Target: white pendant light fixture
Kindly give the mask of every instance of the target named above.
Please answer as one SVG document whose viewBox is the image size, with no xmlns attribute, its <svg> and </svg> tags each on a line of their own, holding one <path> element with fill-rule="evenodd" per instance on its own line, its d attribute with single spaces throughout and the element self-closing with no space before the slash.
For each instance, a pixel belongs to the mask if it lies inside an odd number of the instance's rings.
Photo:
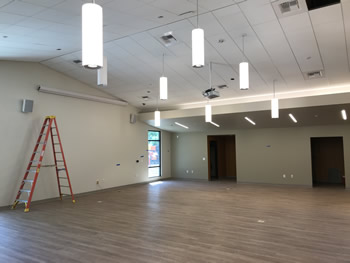
<svg viewBox="0 0 350 263">
<path fill-rule="evenodd" d="M 103 14 L 102 7 L 96 4 L 94 0 L 93 3 L 87 3 L 83 4 L 82 9 L 82 65 L 87 68 L 96 69 L 103 67 Z"/>
<path fill-rule="evenodd" d="M 208 123 L 212 122 L 212 107 L 209 103 L 208 101 L 208 104 L 205 105 L 205 122 L 210 122 Z M 213 88 L 212 87 L 212 62 L 210 62 L 209 65 L 209 89 Z"/>
<path fill-rule="evenodd" d="M 210 122 L 208 123 L 212 122 L 212 106 L 210 104 L 206 104 L 208 105 L 205 105 L 205 122 Z"/>
<path fill-rule="evenodd" d="M 279 118 L 279 102 L 278 98 L 275 97 L 275 84 L 276 80 L 274 80 L 273 83 L 273 99 L 271 101 L 271 117 L 274 119 Z"/>
<path fill-rule="evenodd" d="M 192 66 L 195 68 L 200 68 L 204 66 L 205 62 L 205 57 L 204 36 L 204 30 L 200 28 L 199 27 L 199 13 L 198 0 L 197 1 L 197 28 L 193 30 L 192 31 Z"/>
<path fill-rule="evenodd" d="M 341 113 L 343 120 L 347 120 L 347 115 L 346 110 L 342 110 Z"/>
<path fill-rule="evenodd" d="M 167 100 L 168 98 L 168 81 L 167 77 L 164 76 L 164 53 L 163 56 L 163 70 L 162 77 L 160 77 L 160 100 Z"/>
<path fill-rule="evenodd" d="M 103 67 L 98 69 L 97 72 L 97 85 L 100 86 L 107 87 L 108 83 L 108 70 L 107 61 L 107 57 L 104 56 L 103 63 Z"/>
<path fill-rule="evenodd" d="M 249 63 L 244 61 L 239 64 L 240 86 L 240 90 L 245 90 L 249 89 Z M 247 34 L 243 34 L 242 37 L 242 49 L 244 57 L 245 57 L 245 47 L 244 43 L 246 35 Z"/>
<path fill-rule="evenodd" d="M 154 119 L 155 125 L 156 127 L 160 127 L 160 111 L 158 111 L 158 108 L 154 113 Z"/>
</svg>

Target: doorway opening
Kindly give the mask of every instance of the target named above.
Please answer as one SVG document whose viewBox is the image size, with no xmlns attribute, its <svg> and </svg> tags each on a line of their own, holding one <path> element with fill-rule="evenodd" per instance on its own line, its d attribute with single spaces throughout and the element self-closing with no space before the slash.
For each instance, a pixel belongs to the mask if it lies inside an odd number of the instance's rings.
<svg viewBox="0 0 350 263">
<path fill-rule="evenodd" d="M 345 177 L 344 156 L 343 141 L 343 137 L 322 137 L 318 138 L 311 138 L 312 167 L 313 186 L 336 186 L 345 187 Z"/>
<path fill-rule="evenodd" d="M 235 135 L 219 135 L 215 136 L 207 136 L 208 154 L 208 180 L 229 180 L 236 181 L 236 144 Z"/>
</svg>

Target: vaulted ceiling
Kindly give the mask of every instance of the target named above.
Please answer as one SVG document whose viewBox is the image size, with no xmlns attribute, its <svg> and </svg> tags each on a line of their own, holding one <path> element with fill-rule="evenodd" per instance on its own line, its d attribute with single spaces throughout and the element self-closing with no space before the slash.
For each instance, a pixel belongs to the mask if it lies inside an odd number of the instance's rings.
<svg viewBox="0 0 350 263">
<path fill-rule="evenodd" d="M 282 14 L 274 6 L 276 1 L 264 0 L 199 0 L 199 24 L 205 31 L 206 62 L 215 62 L 213 69 L 213 86 L 225 84 L 228 88 L 220 89 L 221 97 L 215 100 L 219 103 L 240 98 L 257 98 L 272 94 L 272 80 L 277 79 L 276 91 L 286 97 L 293 97 L 302 90 L 313 95 L 329 94 L 340 87 L 350 93 L 350 0 L 342 0 L 341 3 L 310 11 L 303 9 L 296 13 Z M 165 53 L 165 73 L 169 81 L 169 101 L 159 102 L 159 109 L 175 109 L 198 103 L 205 102 L 201 92 L 209 87 L 209 77 L 208 66 L 198 70 L 191 67 L 191 32 L 196 24 L 196 0 L 95 0 L 104 8 L 104 52 L 108 59 L 108 67 L 109 79 L 107 88 L 99 88 L 112 95 L 128 102 L 144 111 L 153 110 L 157 104 L 159 78 L 162 72 L 162 54 Z M 83 68 L 72 61 L 81 59 L 81 5 L 87 1 L 73 0 L 0 0 L 0 59 L 39 62 L 96 88 L 96 71 Z M 238 65 L 244 58 L 250 62 L 250 89 L 246 91 L 239 91 Z M 178 41 L 167 48 L 160 39 L 163 34 L 170 31 Z M 307 79 L 306 73 L 323 70 L 323 78 Z M 245 41 L 245 55 L 242 51 L 242 34 L 247 34 Z M 149 96 L 149 100 L 145 101 L 142 96 Z"/>
</svg>

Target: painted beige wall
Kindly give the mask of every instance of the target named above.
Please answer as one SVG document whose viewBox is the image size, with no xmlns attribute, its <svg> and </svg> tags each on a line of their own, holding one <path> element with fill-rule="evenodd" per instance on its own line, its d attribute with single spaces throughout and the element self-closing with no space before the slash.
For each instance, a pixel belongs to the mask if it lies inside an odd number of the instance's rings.
<svg viewBox="0 0 350 263">
<path fill-rule="evenodd" d="M 347 188 L 350 188 L 350 125 L 344 125 L 340 126 L 325 126 L 294 128 L 266 129 L 256 129 L 219 132 L 215 134 L 195 133 L 186 133 L 174 134 L 172 137 L 172 148 L 173 152 L 172 161 L 172 177 L 200 179 L 207 180 L 208 176 L 207 151 L 207 135 L 232 134 L 236 134 L 237 170 L 237 178 L 238 182 L 256 183 L 287 184 L 310 186 L 312 185 L 311 154 L 310 137 L 343 136 L 344 140 L 345 169 L 346 175 Z M 187 173 L 186 170 L 193 170 L 194 173 Z M 283 178 L 282 174 L 286 174 L 286 179 Z"/>
<path fill-rule="evenodd" d="M 0 206 L 11 204 L 20 184 L 45 116 L 50 115 L 56 115 L 74 192 L 81 193 L 106 188 L 148 181 L 147 160 L 147 130 L 152 128 L 139 121 L 135 124 L 129 124 L 129 113 L 138 113 L 135 108 L 112 105 L 41 93 L 37 92 L 36 88 L 39 84 L 52 88 L 66 90 L 104 97 L 109 96 L 80 82 L 63 75 L 37 63 L 13 62 L 0 61 L 0 136 L 1 140 L 0 155 Z M 42 168 L 34 196 L 34 201 L 58 196 L 54 168 Z M 170 177 L 170 134 L 162 131 L 163 153 L 163 177 Z M 25 114 L 20 112 L 22 99 L 34 99 L 34 112 Z M 43 164 L 53 164 L 51 148 L 49 146 Z M 96 180 L 100 180 L 100 185 L 96 185 Z M 136 160 L 141 160 L 137 165 Z"/>
</svg>

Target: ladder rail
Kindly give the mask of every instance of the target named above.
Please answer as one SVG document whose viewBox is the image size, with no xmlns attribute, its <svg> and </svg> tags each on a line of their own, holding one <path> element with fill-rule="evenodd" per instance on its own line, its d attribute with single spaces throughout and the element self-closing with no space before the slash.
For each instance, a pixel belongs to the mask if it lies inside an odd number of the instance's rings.
<svg viewBox="0 0 350 263">
<path fill-rule="evenodd" d="M 61 138 L 59 132 L 59 130 L 57 124 L 56 118 L 53 120 L 55 125 L 57 137 L 59 142 L 60 150 L 62 157 L 63 162 L 64 164 L 66 175 L 69 187 L 72 199 L 72 202 L 75 203 L 75 198 L 73 193 L 70 179 L 67 166 L 63 149 L 62 144 Z M 58 182 L 59 180 L 59 175 L 57 171 Z M 62 199 L 61 189 L 60 190 L 60 196 Z M 56 172 L 57 170 L 57 159 L 56 162 Z M 56 152 L 55 148 L 54 150 L 53 148 L 54 152 Z M 59 183 L 59 188 L 61 188 L 60 186 L 60 184 Z"/>
<path fill-rule="evenodd" d="M 26 203 L 26 207 L 25 211 L 29 211 L 29 209 L 33 195 L 38 177 L 40 170 L 41 166 L 45 151 L 46 151 L 47 142 L 49 137 L 49 132 L 52 125 L 52 119 L 49 119 L 48 128 L 47 132 L 45 136 L 44 142 L 45 142 L 42 147 L 42 153 L 41 153 L 37 167 L 37 168 L 33 181 L 30 194 L 29 193 L 28 202 Z M 44 128 L 47 126 L 43 125 L 43 129 Z M 39 137 L 41 136 L 43 135 L 39 135 Z"/>
<path fill-rule="evenodd" d="M 57 159 L 55 147 L 54 136 L 52 130 L 53 127 L 51 127 L 50 130 L 52 146 L 54 159 L 56 175 L 58 187 L 59 196 L 62 201 L 62 195 L 60 185 L 59 173 L 57 165 Z M 57 132 L 57 128 L 56 126 L 56 130 Z"/>
<path fill-rule="evenodd" d="M 18 192 L 16 198 L 16 199 L 20 199 L 19 198 L 21 194 L 21 192 L 20 190 L 22 190 L 25 184 L 25 180 L 27 179 L 29 172 L 30 169 L 33 161 L 35 157 L 39 147 L 39 142 L 40 142 L 42 138 L 42 134 L 44 133 L 48 120 L 49 119 L 45 119 L 43 125 L 41 129 L 40 134 L 35 145 L 34 150 L 31 156 L 30 161 L 28 164 L 27 168 Z"/>
</svg>

